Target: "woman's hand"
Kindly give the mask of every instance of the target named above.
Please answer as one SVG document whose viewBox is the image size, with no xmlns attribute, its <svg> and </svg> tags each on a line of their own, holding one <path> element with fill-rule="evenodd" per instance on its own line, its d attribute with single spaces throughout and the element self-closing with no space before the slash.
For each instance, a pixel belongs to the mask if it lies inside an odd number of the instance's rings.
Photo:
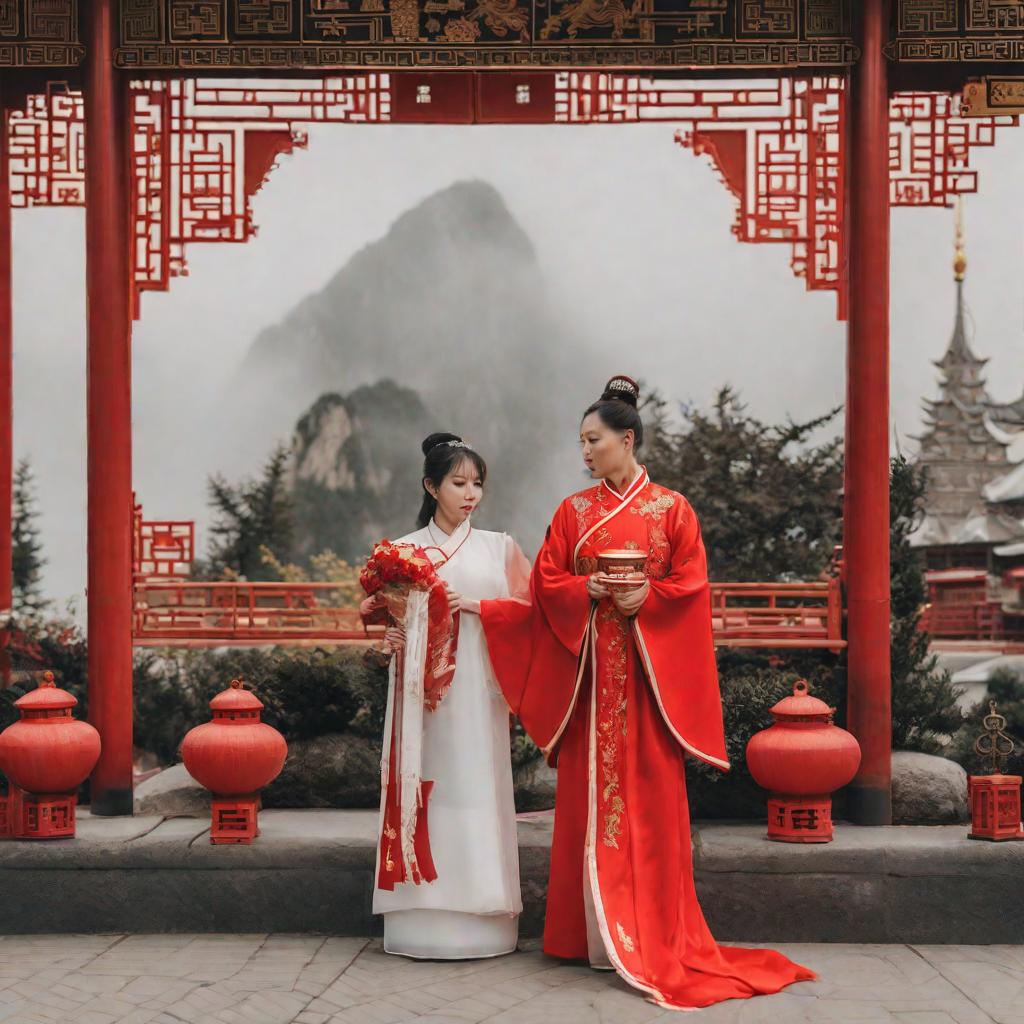
<svg viewBox="0 0 1024 1024">
<path fill-rule="evenodd" d="M 460 595 L 459 600 L 459 605 L 458 610 L 466 613 L 480 615 L 480 601 L 467 598 Z"/>
<path fill-rule="evenodd" d="M 595 573 L 589 576 L 587 582 L 587 591 L 592 600 L 601 600 L 611 596 L 611 591 L 604 584 L 600 575 Z"/>
<path fill-rule="evenodd" d="M 612 592 L 612 598 L 617 609 L 622 615 L 628 618 L 635 616 L 643 605 L 650 593 L 650 584 L 646 579 L 642 586 Z"/>
<path fill-rule="evenodd" d="M 363 599 L 359 607 L 360 616 L 364 618 L 368 617 L 385 603 L 384 596 L 379 593 Z"/>
<path fill-rule="evenodd" d="M 386 629 L 383 640 L 385 648 L 391 653 L 395 653 L 404 649 L 406 640 L 406 636 L 404 628 L 398 625 L 393 625 Z"/>
<path fill-rule="evenodd" d="M 462 599 L 461 595 L 452 588 L 447 581 L 443 581 L 446 589 L 450 614 L 454 615 L 460 610 Z"/>
</svg>

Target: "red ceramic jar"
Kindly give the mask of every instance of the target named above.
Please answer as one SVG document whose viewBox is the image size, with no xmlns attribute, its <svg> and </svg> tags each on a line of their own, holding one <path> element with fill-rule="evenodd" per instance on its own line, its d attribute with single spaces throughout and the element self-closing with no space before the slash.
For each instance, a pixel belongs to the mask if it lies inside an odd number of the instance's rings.
<svg viewBox="0 0 1024 1024">
<path fill-rule="evenodd" d="M 773 796 L 768 802 L 769 818 L 768 838 L 788 842 L 827 842 L 832 838 L 831 793 L 851 781 L 859 767 L 861 753 L 856 739 L 849 733 L 833 724 L 834 709 L 808 693 L 808 684 L 802 680 L 794 684 L 793 696 L 784 698 L 769 710 L 775 720 L 772 725 L 753 736 L 747 745 L 747 765 L 755 781 Z"/>
<path fill-rule="evenodd" d="M 98 731 L 86 722 L 73 719 L 71 709 L 79 703 L 74 696 L 56 686 L 52 672 L 46 672 L 38 688 L 14 702 L 22 717 L 0 734 L 0 768 L 13 784 L 28 793 L 40 795 L 66 794 L 74 792 L 91 773 L 100 755 L 101 741 Z"/>
<path fill-rule="evenodd" d="M 280 773 L 287 755 L 287 745 L 282 735 L 271 726 L 259 720 L 264 705 L 253 693 L 243 688 L 242 681 L 235 679 L 229 688 L 216 695 L 210 703 L 214 720 L 193 728 L 185 737 L 181 750 L 186 769 L 201 785 L 218 795 L 251 795 L 266 786 Z"/>
</svg>

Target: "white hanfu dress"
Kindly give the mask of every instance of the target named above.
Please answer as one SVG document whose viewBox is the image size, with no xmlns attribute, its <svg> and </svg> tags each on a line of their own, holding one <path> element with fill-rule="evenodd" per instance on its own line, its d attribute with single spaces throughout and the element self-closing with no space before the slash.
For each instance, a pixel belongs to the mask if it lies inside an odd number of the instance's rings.
<svg viewBox="0 0 1024 1024">
<path fill-rule="evenodd" d="M 521 909 L 517 836 L 510 754 L 509 709 L 494 677 L 479 616 L 463 610 L 460 620 L 455 673 L 449 690 L 436 710 L 424 713 L 421 778 L 434 781 L 428 807 L 429 841 L 438 878 L 428 884 L 398 883 L 392 892 L 375 887 L 372 912 L 384 915 L 384 951 L 418 958 L 457 959 L 497 956 L 515 951 Z M 423 547 L 438 565 L 438 574 L 462 597 L 474 600 L 528 596 L 529 564 L 514 541 L 505 534 L 472 529 L 467 519 L 450 537 L 434 523 L 400 539 Z M 394 693 L 394 675 L 392 670 L 384 735 L 390 736 Z"/>
</svg>

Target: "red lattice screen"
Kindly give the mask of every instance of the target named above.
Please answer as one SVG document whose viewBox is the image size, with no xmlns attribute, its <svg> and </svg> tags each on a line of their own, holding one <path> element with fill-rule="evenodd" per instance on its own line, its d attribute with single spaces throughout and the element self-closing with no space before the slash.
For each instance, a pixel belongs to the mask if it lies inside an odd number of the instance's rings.
<svg viewBox="0 0 1024 1024">
<path fill-rule="evenodd" d="M 396 120 L 441 121 L 450 116 L 437 92 L 442 76 L 400 72 L 329 77 L 319 81 L 268 80 L 254 86 L 195 78 L 132 83 L 131 107 L 135 314 L 142 291 L 168 289 L 171 278 L 187 273 L 185 246 L 201 242 L 245 242 L 257 233 L 249 203 L 282 155 L 307 144 L 300 126 L 318 123 L 378 123 Z M 711 160 L 738 203 L 733 231 L 742 242 L 789 244 L 792 270 L 813 290 L 836 290 L 841 318 L 846 302 L 842 265 L 845 189 L 844 150 L 845 94 L 841 78 L 797 78 L 714 87 L 596 72 L 552 72 L 553 88 L 542 88 L 536 72 L 502 99 L 501 109 L 513 110 L 524 100 L 522 120 L 567 124 L 667 122 L 677 125 L 676 142 Z M 938 93 L 903 93 L 891 99 L 891 204 L 948 206 L 957 195 L 977 190 L 977 173 L 969 167 L 971 150 L 994 144 L 997 127 L 1017 123 L 1016 117 L 961 118 L 954 97 Z M 56 87 L 46 96 L 32 96 L 24 110 L 10 113 L 12 202 L 14 206 L 79 205 L 84 201 L 83 113 L 80 95 Z M 477 119 L 491 120 L 492 89 L 465 80 L 456 92 L 475 86 Z M 473 106 L 470 92 L 458 108 L 460 121 Z"/>
</svg>

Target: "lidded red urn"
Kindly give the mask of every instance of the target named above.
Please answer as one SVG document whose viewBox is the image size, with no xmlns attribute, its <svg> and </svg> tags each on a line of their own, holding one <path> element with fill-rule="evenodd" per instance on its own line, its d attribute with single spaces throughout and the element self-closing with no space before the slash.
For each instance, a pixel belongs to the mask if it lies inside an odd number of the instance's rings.
<svg viewBox="0 0 1024 1024">
<path fill-rule="evenodd" d="M 747 765 L 755 781 L 770 793 L 768 801 L 768 839 L 782 842 L 823 843 L 832 840 L 831 793 L 851 781 L 859 767 L 861 755 L 859 745 L 853 735 L 833 724 L 835 709 L 810 694 L 807 682 L 801 679 L 794 684 L 793 696 L 784 698 L 772 707 L 773 725 L 752 736 L 746 751 Z"/>
<path fill-rule="evenodd" d="M 259 833 L 257 819 L 259 804 L 258 791 L 275 779 L 282 769 L 287 755 L 287 743 L 276 729 L 260 720 L 263 703 L 250 691 L 245 689 L 243 679 L 233 679 L 229 688 L 217 694 L 210 702 L 214 720 L 194 728 L 185 736 L 181 749 L 183 761 L 190 775 L 211 792 L 211 843 L 216 844 L 250 844 Z"/>
<path fill-rule="evenodd" d="M 74 836 L 77 789 L 95 767 L 101 751 L 100 735 L 92 725 L 72 717 L 72 709 L 79 703 L 73 695 L 56 686 L 53 673 L 48 670 L 37 688 L 15 701 L 22 718 L 0 733 L 0 767 L 11 784 L 7 805 L 8 832 L 15 838 L 62 838 Z"/>
</svg>

